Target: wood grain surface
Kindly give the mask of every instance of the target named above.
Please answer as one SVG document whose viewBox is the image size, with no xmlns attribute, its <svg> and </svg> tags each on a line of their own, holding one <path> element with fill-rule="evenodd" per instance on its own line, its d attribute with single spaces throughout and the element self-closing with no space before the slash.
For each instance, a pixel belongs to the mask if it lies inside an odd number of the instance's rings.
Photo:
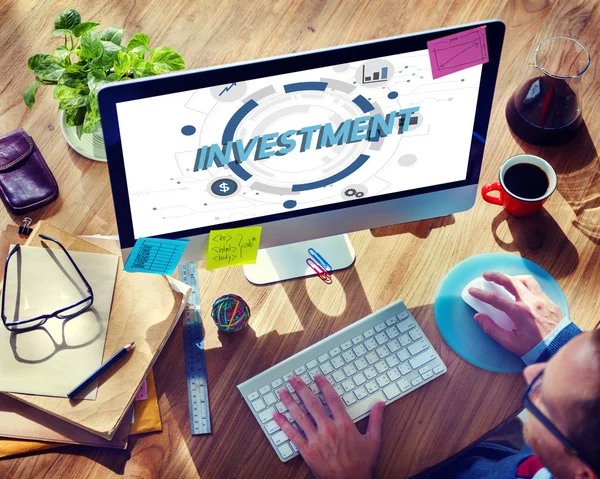
<svg viewBox="0 0 600 479">
<path fill-rule="evenodd" d="M 507 157 L 523 152 L 538 154 L 553 164 L 559 176 L 559 188 L 539 214 L 523 219 L 508 217 L 501 209 L 478 199 L 473 210 L 448 217 L 350 234 L 358 256 L 354 266 L 336 274 L 330 287 L 315 277 L 258 288 L 246 282 L 239 267 L 200 273 L 202 309 L 205 324 L 212 422 L 211 436 L 190 436 L 181 326 L 177 326 L 155 366 L 164 432 L 132 440 L 127 453 L 73 446 L 41 454 L 0 461 L 0 477 L 153 477 L 214 478 L 310 477 L 310 471 L 300 458 L 285 464 L 279 462 L 235 388 L 236 384 L 394 300 L 403 299 L 448 366 L 449 373 L 387 408 L 377 476 L 399 478 L 414 475 L 463 449 L 519 410 L 523 382 L 520 376 L 496 374 L 477 369 L 453 354 L 436 329 L 432 305 L 440 280 L 455 264 L 474 254 L 506 251 L 524 256 L 542 266 L 556 278 L 568 298 L 573 320 L 586 330 L 596 324 L 600 302 L 597 289 L 600 280 L 600 165 L 594 141 L 599 140 L 597 67 L 599 16 L 595 1 L 503 0 L 466 2 L 457 0 L 383 1 L 255 0 L 251 2 L 198 0 L 74 1 L 4 0 L 0 3 L 0 134 L 23 126 L 34 138 L 59 182 L 60 200 L 32 215 L 76 234 L 117 234 L 106 165 L 86 160 L 67 147 L 59 128 L 59 116 L 50 89 L 41 89 L 33 112 L 27 110 L 20 96 L 33 78 L 25 65 L 31 54 L 52 51 L 56 42 L 49 38 L 54 17 L 64 8 L 75 7 L 85 19 L 126 28 L 129 35 L 141 30 L 150 35 L 152 45 L 167 45 L 181 51 L 189 69 L 301 51 L 499 17 L 506 23 L 507 29 L 480 184 L 496 180 L 499 166 Z M 506 125 L 504 105 L 523 77 L 529 56 L 538 40 L 554 34 L 567 34 L 579 38 L 591 51 L 593 62 L 584 79 L 583 103 L 585 124 L 571 144 L 553 148 L 532 147 L 513 137 Z M 250 328 L 230 336 L 219 335 L 208 314 L 211 303 L 220 293 L 240 293 L 253 308 Z M 22 222 L 1 210 L 0 226 Z"/>
</svg>

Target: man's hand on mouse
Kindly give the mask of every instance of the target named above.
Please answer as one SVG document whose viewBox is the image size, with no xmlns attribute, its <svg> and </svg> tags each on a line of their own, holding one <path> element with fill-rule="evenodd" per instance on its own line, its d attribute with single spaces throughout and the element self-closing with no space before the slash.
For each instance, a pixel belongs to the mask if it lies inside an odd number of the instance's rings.
<svg viewBox="0 0 600 479">
<path fill-rule="evenodd" d="M 510 276 L 496 272 L 486 272 L 482 275 L 485 280 L 493 282 L 503 287 L 515 297 L 515 302 L 500 295 L 474 288 L 469 289 L 469 294 L 478 299 L 506 313 L 514 323 L 514 329 L 510 331 L 504 329 L 497 325 L 488 315 L 478 313 L 474 317 L 484 331 L 509 351 L 522 356 L 532 349 L 553 330 L 562 319 L 563 315 L 557 305 L 546 296 L 537 282 L 532 276 Z"/>
<path fill-rule="evenodd" d="M 381 442 L 381 429 L 385 404 L 381 402 L 376 403 L 371 410 L 367 431 L 364 435 L 359 432 L 352 421 L 335 389 L 323 375 L 316 375 L 315 381 L 332 414 L 331 419 L 318 397 L 311 391 L 301 379 L 293 376 L 289 381 L 313 419 L 306 414 L 303 408 L 296 403 L 288 391 L 284 389 L 278 395 L 304 433 L 304 437 L 280 412 L 276 412 L 273 417 L 276 423 L 295 445 L 314 474 L 319 479 L 365 479 L 372 478 Z"/>
</svg>

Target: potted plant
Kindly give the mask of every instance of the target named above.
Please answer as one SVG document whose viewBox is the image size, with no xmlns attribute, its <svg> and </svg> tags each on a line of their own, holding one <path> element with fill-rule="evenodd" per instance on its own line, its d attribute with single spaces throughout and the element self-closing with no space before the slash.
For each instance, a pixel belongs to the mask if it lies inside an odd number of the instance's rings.
<svg viewBox="0 0 600 479">
<path fill-rule="evenodd" d="M 61 37 L 61 44 L 56 47 L 54 54 L 35 54 L 28 59 L 28 68 L 34 72 L 35 80 L 23 94 L 24 101 L 29 108 L 33 107 L 39 85 L 53 85 L 53 97 L 58 100 L 58 109 L 62 111 L 61 128 L 69 145 L 82 155 L 98 161 L 106 161 L 98 104 L 97 93 L 100 87 L 115 82 L 156 75 L 165 72 L 185 69 L 185 63 L 180 54 L 168 47 L 149 48 L 149 37 L 143 33 L 137 33 L 126 44 L 122 45 L 124 28 L 112 27 L 96 32 L 100 24 L 93 22 L 81 22 L 81 16 L 77 11 L 70 9 L 60 13 L 56 19 L 51 37 Z"/>
</svg>

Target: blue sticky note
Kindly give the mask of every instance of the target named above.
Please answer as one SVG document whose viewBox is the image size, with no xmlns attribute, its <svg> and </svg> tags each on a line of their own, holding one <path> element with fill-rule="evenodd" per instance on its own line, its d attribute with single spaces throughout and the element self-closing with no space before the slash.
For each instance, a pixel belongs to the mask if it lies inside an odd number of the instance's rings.
<svg viewBox="0 0 600 479">
<path fill-rule="evenodd" d="M 124 270 L 130 272 L 140 272 L 158 274 L 173 274 L 184 252 L 189 240 L 185 239 L 177 239 L 139 238 L 136 242 L 130 254 L 124 267 Z"/>
</svg>

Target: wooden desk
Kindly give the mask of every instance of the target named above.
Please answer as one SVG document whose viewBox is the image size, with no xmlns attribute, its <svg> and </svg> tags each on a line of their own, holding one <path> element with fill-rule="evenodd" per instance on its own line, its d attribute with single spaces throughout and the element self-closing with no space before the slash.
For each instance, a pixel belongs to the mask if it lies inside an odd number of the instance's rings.
<svg viewBox="0 0 600 479">
<path fill-rule="evenodd" d="M 34 137 L 60 183 L 60 200 L 33 215 L 77 234 L 117 234 L 106 165 L 84 159 L 68 148 L 59 130 L 59 116 L 50 89 L 41 89 L 35 109 L 29 113 L 20 96 L 33 77 L 25 65 L 30 54 L 50 51 L 57 42 L 49 38 L 55 15 L 64 8 L 75 7 L 85 19 L 108 25 L 124 25 L 130 35 L 140 30 L 149 34 L 153 45 L 166 45 L 179 49 L 190 68 L 272 56 L 498 17 L 508 26 L 482 174 L 482 183 L 495 180 L 502 160 L 524 151 L 543 156 L 556 166 L 560 185 L 543 212 L 527 219 L 507 218 L 500 208 L 478 201 L 472 210 L 451 217 L 350 234 L 357 253 L 356 265 L 334 275 L 334 285 L 327 286 L 317 278 L 260 287 L 249 286 L 238 268 L 201 273 L 202 312 L 205 320 L 213 434 L 207 437 L 190 437 L 181 328 L 176 329 L 155 367 L 164 431 L 133 440 L 128 453 L 76 447 L 0 462 L 0 477 L 186 477 L 307 477 L 309 470 L 300 458 L 286 464 L 278 462 L 234 385 L 396 299 L 402 297 L 448 366 L 448 374 L 387 408 L 378 473 L 382 477 L 407 478 L 465 448 L 519 410 L 523 381 L 519 375 L 500 375 L 477 369 L 456 356 L 444 343 L 435 326 L 432 303 L 441 278 L 458 262 L 475 254 L 502 250 L 522 255 L 545 267 L 558 281 L 569 299 L 572 317 L 584 329 L 593 328 L 600 305 L 596 287 L 600 282 L 600 164 L 594 143 L 600 139 L 600 127 L 594 115 L 599 96 L 593 81 L 597 70 L 599 14 L 594 1 L 552 2 L 547 0 L 470 2 L 437 1 L 294 1 L 210 2 L 206 0 L 72 2 L 40 2 L 31 0 L 7 1 L 0 6 L 0 133 L 22 126 Z M 573 145 L 552 149 L 533 148 L 513 138 L 504 119 L 504 104 L 519 83 L 529 54 L 538 40 L 556 33 L 579 37 L 591 50 L 593 63 L 585 79 L 584 116 L 586 123 Z M 208 312 L 213 299 L 228 291 L 243 295 L 252 307 L 251 328 L 231 336 L 218 335 Z M 22 221 L 0 211 L 0 227 Z"/>
</svg>

